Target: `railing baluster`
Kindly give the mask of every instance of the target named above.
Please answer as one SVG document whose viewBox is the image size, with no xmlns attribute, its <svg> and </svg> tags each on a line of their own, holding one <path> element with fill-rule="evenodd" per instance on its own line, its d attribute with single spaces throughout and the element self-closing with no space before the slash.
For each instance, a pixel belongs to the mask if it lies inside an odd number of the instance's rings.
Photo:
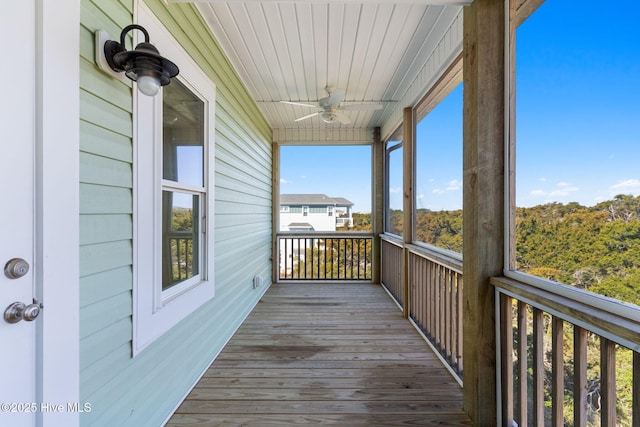
<svg viewBox="0 0 640 427">
<path fill-rule="evenodd" d="M 602 404 L 601 421 L 601 427 L 616 427 L 616 368 L 615 364 L 616 358 L 616 347 L 615 343 L 601 336 L 600 341 L 600 367 L 601 371 L 600 380 L 601 406 Z"/>
<path fill-rule="evenodd" d="M 527 426 L 528 424 L 528 349 L 527 336 L 527 304 L 518 300 L 518 318 L 517 322 L 518 340 L 518 418 L 517 416 L 518 425 Z"/>
<path fill-rule="evenodd" d="M 588 334 L 586 330 L 574 325 L 574 387 L 573 391 L 574 397 L 574 427 L 586 427 L 587 421 L 587 340 Z"/>
<path fill-rule="evenodd" d="M 640 427 L 640 353 L 634 351 L 632 366 L 633 364 L 632 395 L 632 427 Z"/>
<path fill-rule="evenodd" d="M 564 332 L 563 327 L 564 323 L 562 319 L 554 316 L 552 320 L 552 409 L 552 426 L 561 427 L 564 425 L 564 360 L 563 356 L 564 344 Z"/>
<path fill-rule="evenodd" d="M 533 313 L 533 378 L 534 426 L 544 426 L 544 355 L 543 332 L 544 324 L 543 312 L 535 307 Z"/>
<path fill-rule="evenodd" d="M 463 357 L 463 295 L 464 283 L 462 275 L 458 274 L 458 279 L 457 283 L 458 287 L 458 320 L 457 325 L 458 343 L 457 347 L 458 351 L 458 357 L 457 364 L 459 373 L 462 374 L 464 368 Z"/>
<path fill-rule="evenodd" d="M 513 331 L 512 309 L 513 299 L 505 294 L 500 294 L 500 338 L 501 370 L 502 408 L 502 422 L 504 427 L 512 427 L 513 415 Z"/>
</svg>

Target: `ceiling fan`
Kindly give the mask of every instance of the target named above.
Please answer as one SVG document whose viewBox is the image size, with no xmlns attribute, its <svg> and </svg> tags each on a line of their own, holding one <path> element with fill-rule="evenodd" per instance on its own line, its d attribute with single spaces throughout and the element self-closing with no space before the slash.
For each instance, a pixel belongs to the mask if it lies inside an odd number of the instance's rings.
<svg viewBox="0 0 640 427">
<path fill-rule="evenodd" d="M 383 104 L 362 104 L 340 105 L 345 96 L 345 89 L 335 88 L 329 86 L 325 87 L 328 96 L 318 100 L 316 104 L 305 103 L 289 101 L 279 101 L 282 103 L 318 109 L 316 112 L 300 117 L 295 120 L 296 122 L 304 120 L 318 115 L 325 123 L 332 123 L 336 121 L 346 125 L 351 123 L 349 117 L 342 112 L 345 111 L 366 111 L 379 110 L 383 108 Z"/>
</svg>

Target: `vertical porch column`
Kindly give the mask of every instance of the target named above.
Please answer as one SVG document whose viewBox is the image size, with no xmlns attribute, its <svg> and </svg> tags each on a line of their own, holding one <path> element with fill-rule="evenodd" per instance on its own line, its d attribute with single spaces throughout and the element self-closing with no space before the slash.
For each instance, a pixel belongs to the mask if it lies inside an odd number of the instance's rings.
<svg viewBox="0 0 640 427">
<path fill-rule="evenodd" d="M 372 230 L 373 234 L 372 259 L 372 282 L 379 285 L 381 281 L 380 274 L 381 259 L 380 242 L 380 236 L 384 231 L 384 165 L 385 149 L 381 137 L 381 128 L 375 127 L 373 134 L 372 159 L 372 177 L 373 181 L 372 190 Z"/>
<path fill-rule="evenodd" d="M 280 144 L 273 142 L 272 145 L 272 283 L 276 283 L 278 280 L 280 272 L 279 247 L 277 237 L 280 226 L 280 200 L 279 196 L 280 192 Z"/>
<path fill-rule="evenodd" d="M 464 40 L 463 44 L 464 88 L 463 164 L 464 174 L 464 246 L 463 250 L 464 268 L 464 382 L 463 401 L 464 409 L 476 425 L 487 426 L 497 426 L 496 377 L 496 329 L 494 288 L 489 283 L 490 276 L 502 275 L 504 258 L 504 233 L 505 203 L 504 199 L 505 89 L 505 2 L 501 0 L 475 0 L 473 4 L 464 8 Z"/>
<path fill-rule="evenodd" d="M 414 205 L 415 201 L 414 188 L 415 164 L 414 111 L 412 107 L 405 107 L 403 110 L 403 172 L 403 240 L 404 244 L 403 251 L 403 313 L 404 318 L 409 318 L 410 310 L 409 263 L 409 252 L 406 245 L 411 244 L 413 240 L 414 218 Z"/>
</svg>

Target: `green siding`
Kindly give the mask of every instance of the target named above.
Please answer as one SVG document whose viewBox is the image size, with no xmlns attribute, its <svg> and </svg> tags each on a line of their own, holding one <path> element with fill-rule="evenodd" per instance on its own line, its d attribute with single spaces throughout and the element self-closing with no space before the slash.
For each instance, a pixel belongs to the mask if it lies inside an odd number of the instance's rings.
<svg viewBox="0 0 640 427">
<path fill-rule="evenodd" d="M 92 402 L 92 412 L 81 414 L 81 425 L 156 426 L 166 419 L 202 372 L 219 352 L 265 289 L 252 290 L 252 277 L 258 273 L 267 280 L 271 277 L 272 180 L 271 131 L 193 5 L 178 3 L 167 4 L 162 0 L 147 0 L 148 5 L 216 85 L 215 269 L 216 297 L 135 357 L 130 356 L 133 336 L 132 301 L 133 281 L 133 211 L 132 86 L 130 82 L 114 79 L 99 71 L 94 63 L 94 31 L 104 29 L 117 38 L 122 28 L 133 21 L 133 0 L 81 0 L 80 53 L 81 92 L 80 143 L 80 263 L 81 369 L 80 390 L 82 402 Z"/>
</svg>

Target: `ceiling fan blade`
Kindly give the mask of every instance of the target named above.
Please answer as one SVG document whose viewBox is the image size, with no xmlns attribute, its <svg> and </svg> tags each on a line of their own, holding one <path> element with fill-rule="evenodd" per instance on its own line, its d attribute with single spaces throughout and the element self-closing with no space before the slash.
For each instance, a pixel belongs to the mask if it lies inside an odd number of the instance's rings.
<svg viewBox="0 0 640 427">
<path fill-rule="evenodd" d="M 288 104 L 293 105 L 309 107 L 313 108 L 317 108 L 318 106 L 316 105 L 298 102 L 288 101 L 280 101 L 280 103 Z"/>
<path fill-rule="evenodd" d="M 304 120 L 308 118 L 310 118 L 319 114 L 321 113 L 319 112 L 316 112 L 309 114 L 302 117 L 298 118 L 294 120 L 296 122 Z"/>
<path fill-rule="evenodd" d="M 351 105 L 344 105 L 340 107 L 342 110 L 349 111 L 370 111 L 379 110 L 383 108 L 383 104 L 353 104 Z"/>
<path fill-rule="evenodd" d="M 336 119 L 342 124 L 347 125 L 351 123 L 351 122 L 350 118 L 346 116 L 346 115 L 339 111 L 334 111 L 334 113 L 333 113 Z"/>
<path fill-rule="evenodd" d="M 326 104 L 328 106 L 332 106 L 337 105 L 344 100 L 345 94 L 345 89 L 343 89 L 337 88 L 332 91 Z"/>
</svg>

